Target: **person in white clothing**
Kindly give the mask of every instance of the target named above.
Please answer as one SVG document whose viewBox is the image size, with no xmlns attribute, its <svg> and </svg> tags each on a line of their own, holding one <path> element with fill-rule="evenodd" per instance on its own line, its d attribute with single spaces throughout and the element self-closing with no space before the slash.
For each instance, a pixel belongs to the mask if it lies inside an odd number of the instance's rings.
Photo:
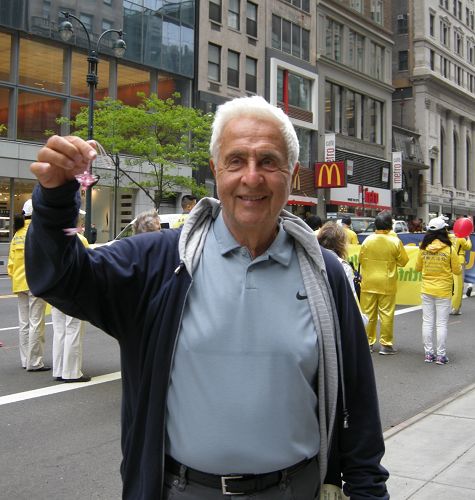
<svg viewBox="0 0 475 500">
<path fill-rule="evenodd" d="M 67 383 L 82 382 L 89 382 L 91 377 L 84 375 L 82 371 L 82 362 L 83 340 L 85 325 L 84 321 L 65 314 L 55 307 L 52 307 L 52 318 L 54 335 L 53 338 L 53 376 L 55 380 Z M 87 239 L 78 231 L 77 236 L 87 248 L 89 245 Z M 86 213 L 80 210 L 81 215 Z M 78 227 L 82 227 L 79 223 Z"/>
</svg>

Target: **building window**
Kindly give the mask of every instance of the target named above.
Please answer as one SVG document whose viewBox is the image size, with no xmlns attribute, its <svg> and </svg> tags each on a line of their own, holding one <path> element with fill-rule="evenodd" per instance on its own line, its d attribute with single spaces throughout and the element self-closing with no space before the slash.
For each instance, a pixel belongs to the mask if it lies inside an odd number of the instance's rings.
<svg viewBox="0 0 475 500">
<path fill-rule="evenodd" d="M 371 13 L 371 18 L 375 23 L 379 24 L 383 24 L 383 0 L 371 0 L 371 8 L 370 15 Z"/>
<path fill-rule="evenodd" d="M 363 1 L 361 0 L 350 0 L 350 7 L 355 10 L 361 13 L 363 10 Z"/>
<path fill-rule="evenodd" d="M 374 77 L 379 80 L 383 80 L 384 72 L 384 47 L 381 46 L 371 41 L 370 46 L 370 75 Z"/>
<path fill-rule="evenodd" d="M 210 0 L 209 3 L 209 19 L 217 23 L 221 23 L 222 21 L 222 9 L 221 0 Z"/>
<path fill-rule="evenodd" d="M 239 88 L 239 62 L 240 54 L 231 50 L 228 50 L 228 60 L 227 81 L 228 85 L 234 87 Z"/>
<path fill-rule="evenodd" d="M 441 44 L 447 47 L 449 46 L 449 41 L 450 29 L 446 22 L 445 22 L 441 20 L 440 23 L 440 40 Z"/>
<path fill-rule="evenodd" d="M 310 12 L 310 0 L 283 0 L 286 2 L 293 5 L 293 6 L 302 10 L 306 12 Z"/>
<path fill-rule="evenodd" d="M 102 32 L 112 29 L 113 25 L 113 23 L 112 22 L 105 19 L 103 19 L 101 24 Z"/>
<path fill-rule="evenodd" d="M 257 37 L 257 12 L 258 6 L 251 2 L 247 2 L 246 15 L 246 32 L 248 36 Z"/>
<path fill-rule="evenodd" d="M 11 43 L 11 35 L 6 33 L 0 33 L 0 45 L 2 48 L 2 57 L 0 57 L 0 80 L 6 81 L 10 81 L 10 65 Z"/>
<path fill-rule="evenodd" d="M 257 60 L 253 58 L 246 56 L 246 78 L 245 87 L 247 92 L 257 93 Z"/>
<path fill-rule="evenodd" d="M 463 73 L 464 73 L 461 67 L 457 66 L 456 75 L 456 82 L 459 86 L 463 86 Z"/>
<path fill-rule="evenodd" d="M 93 16 L 89 15 L 90 14 L 81 13 L 79 17 L 81 22 L 83 23 L 88 31 L 92 31 L 93 29 Z"/>
<path fill-rule="evenodd" d="M 472 64 L 474 63 L 474 42 L 472 41 L 467 41 L 467 57 L 468 61 Z"/>
<path fill-rule="evenodd" d="M 433 72 L 435 68 L 435 52 L 432 50 L 430 50 L 430 68 Z"/>
<path fill-rule="evenodd" d="M 359 71 L 364 71 L 364 50 L 365 40 L 364 36 L 350 29 L 348 36 L 348 64 L 353 68 Z"/>
<path fill-rule="evenodd" d="M 461 33 L 455 30 L 454 35 L 454 49 L 456 54 L 460 56 L 464 55 L 463 54 L 463 37 Z"/>
<path fill-rule="evenodd" d="M 441 57 L 441 70 L 442 76 L 446 77 L 444 78 L 449 78 L 450 74 L 450 62 L 445 58 Z"/>
<path fill-rule="evenodd" d="M 277 74 L 277 101 L 283 103 L 284 101 L 284 88 L 287 82 L 288 105 L 307 111 L 311 111 L 312 107 L 311 98 L 311 80 L 287 70 L 279 68 Z"/>
<path fill-rule="evenodd" d="M 408 14 L 399 14 L 397 17 L 397 33 L 400 34 L 404 34 L 408 33 Z"/>
<path fill-rule="evenodd" d="M 337 133 L 341 133 L 342 111 L 341 113 L 342 105 L 342 87 L 327 81 L 325 84 L 325 130 Z"/>
<path fill-rule="evenodd" d="M 300 58 L 309 61 L 309 31 L 302 28 L 296 24 L 290 22 L 275 15 L 272 15 L 272 47 Z"/>
<path fill-rule="evenodd" d="M 213 81 L 220 82 L 221 80 L 220 74 L 221 72 L 221 47 L 214 44 L 208 43 L 208 79 Z"/>
<path fill-rule="evenodd" d="M 336 61 L 341 61 L 341 44 L 342 40 L 343 26 L 335 21 L 327 17 L 326 30 L 326 56 Z"/>
<path fill-rule="evenodd" d="M 383 103 L 368 97 L 369 121 L 369 142 L 379 144 L 383 144 Z"/>
<path fill-rule="evenodd" d="M 229 0 L 228 17 L 228 26 L 233 29 L 238 30 L 240 29 L 240 0 Z"/>
<path fill-rule="evenodd" d="M 435 35 L 435 30 L 434 26 L 435 20 L 435 15 L 431 13 L 430 12 L 429 23 L 429 32 L 430 36 L 434 37 Z"/>
<path fill-rule="evenodd" d="M 406 50 L 404 51 L 399 51 L 398 54 L 398 70 L 401 71 L 406 71 L 408 68 L 408 51 Z"/>
</svg>

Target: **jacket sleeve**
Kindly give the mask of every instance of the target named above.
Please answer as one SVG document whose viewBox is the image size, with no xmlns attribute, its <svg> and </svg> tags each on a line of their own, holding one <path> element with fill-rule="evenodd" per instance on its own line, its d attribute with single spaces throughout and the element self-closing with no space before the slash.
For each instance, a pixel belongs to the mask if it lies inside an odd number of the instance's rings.
<svg viewBox="0 0 475 500">
<path fill-rule="evenodd" d="M 457 254 L 455 251 L 451 251 L 450 254 L 450 260 L 452 274 L 459 275 L 462 273 L 462 267 Z"/>
<path fill-rule="evenodd" d="M 406 265 L 409 260 L 409 258 L 402 242 L 398 237 L 398 245 L 399 249 L 397 263 L 398 266 L 403 267 Z"/>
<path fill-rule="evenodd" d="M 90 322 L 116 338 L 139 333 L 144 320 L 143 312 L 153 293 L 163 280 L 163 268 L 159 264 L 161 256 L 156 240 L 161 238 L 160 233 L 148 233 L 129 238 L 93 250 L 85 248 L 79 238 L 68 236 L 64 233 L 63 228 L 75 227 L 80 201 L 77 182 L 74 181 L 59 188 L 48 189 L 36 186 L 32 196 L 34 211 L 26 242 L 26 269 L 28 283 L 33 294 L 40 297 L 67 314 Z M 170 274 L 176 269 L 170 264 Z M 149 258 L 155 250 L 154 258 Z"/>
<path fill-rule="evenodd" d="M 384 453 L 384 445 L 374 373 L 367 338 L 358 307 L 351 292 L 342 267 L 328 252 L 322 249 L 340 323 L 342 352 L 344 388 L 349 419 L 349 427 L 344 429 L 343 422 L 342 393 L 341 388 L 334 434 L 332 438 L 326 482 L 339 485 L 343 481 L 345 494 L 353 500 L 382 499 L 390 499 L 385 484 L 389 474 L 380 463 Z"/>
<path fill-rule="evenodd" d="M 422 270 L 423 265 L 422 256 L 422 252 L 419 248 L 416 260 L 415 269 L 417 272 L 421 272 Z"/>
</svg>

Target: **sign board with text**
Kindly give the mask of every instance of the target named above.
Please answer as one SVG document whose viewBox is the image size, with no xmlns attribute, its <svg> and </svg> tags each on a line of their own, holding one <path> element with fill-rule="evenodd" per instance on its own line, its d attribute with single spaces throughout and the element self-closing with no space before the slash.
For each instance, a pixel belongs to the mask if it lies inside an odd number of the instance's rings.
<svg viewBox="0 0 475 500">
<path fill-rule="evenodd" d="M 402 152 L 392 152 L 392 190 L 398 190 L 402 189 Z"/>
</svg>

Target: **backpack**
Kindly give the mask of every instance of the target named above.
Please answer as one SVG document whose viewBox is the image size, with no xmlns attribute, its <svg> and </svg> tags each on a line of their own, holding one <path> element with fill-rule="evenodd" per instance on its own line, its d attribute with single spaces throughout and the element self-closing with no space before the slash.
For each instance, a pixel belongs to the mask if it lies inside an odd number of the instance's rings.
<svg viewBox="0 0 475 500">
<path fill-rule="evenodd" d="M 353 263 L 350 261 L 349 263 L 353 270 L 353 282 L 356 294 L 359 300 L 359 297 L 360 299 L 362 277 L 360 271 L 360 264 L 358 264 L 358 269 L 355 268 Z"/>
</svg>

